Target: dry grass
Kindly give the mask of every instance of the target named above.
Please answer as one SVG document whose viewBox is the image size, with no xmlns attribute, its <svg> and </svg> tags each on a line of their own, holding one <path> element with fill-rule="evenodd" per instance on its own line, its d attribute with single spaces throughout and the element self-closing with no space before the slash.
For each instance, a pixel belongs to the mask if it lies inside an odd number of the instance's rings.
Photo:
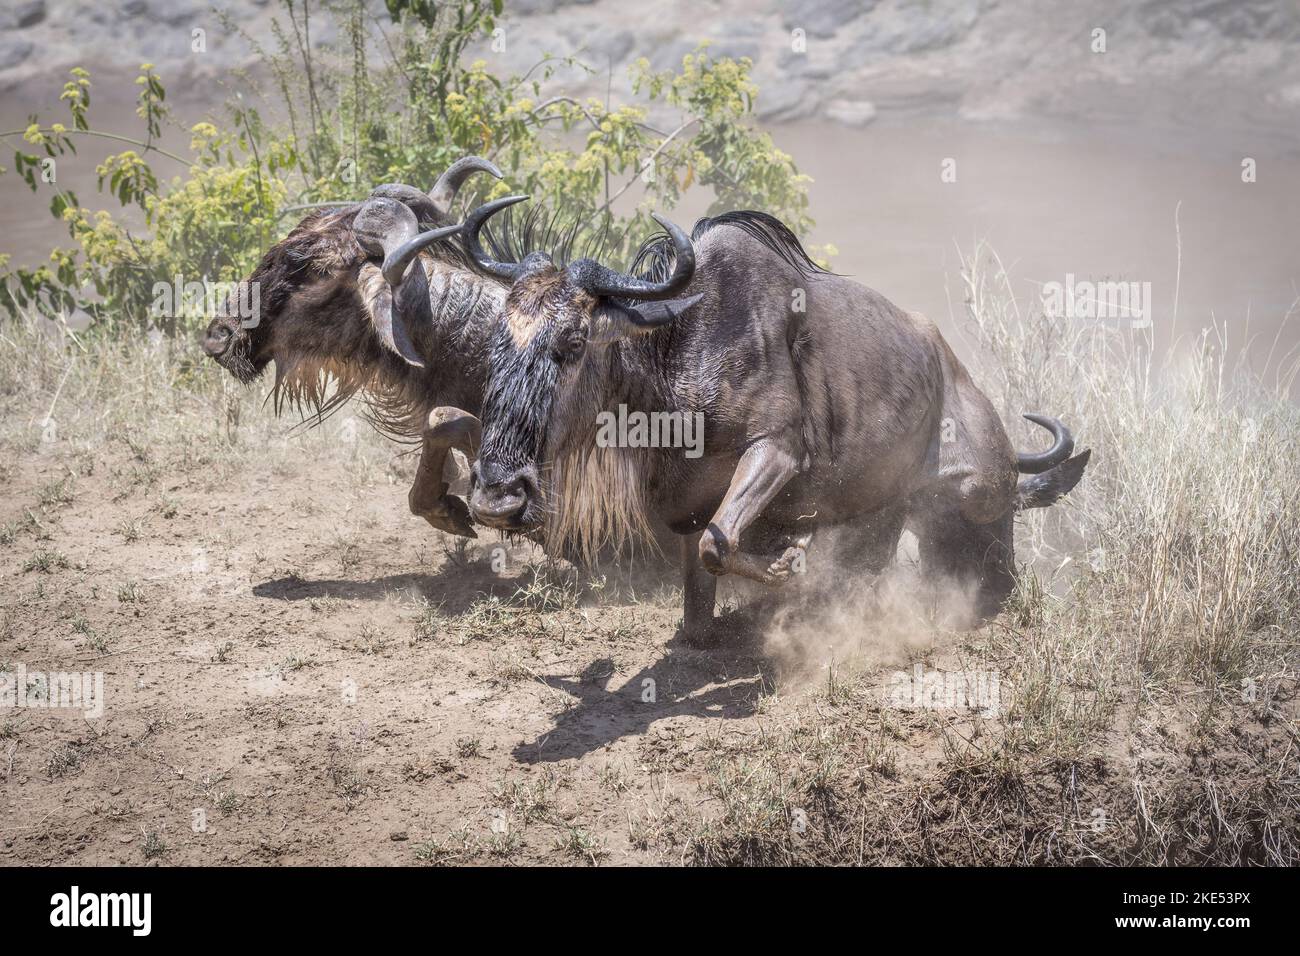
<svg viewBox="0 0 1300 956">
<path fill-rule="evenodd" d="M 981 377 L 1008 423 L 1023 410 L 1049 409 L 1069 423 L 1095 453 L 1084 481 L 1064 506 L 1025 515 L 1021 538 L 1021 559 L 1032 558 L 1035 575 L 1025 577 L 1009 625 L 992 630 L 994 652 L 1018 663 L 1020 714 L 1041 724 L 1088 722 L 1100 704 L 1134 693 L 1140 699 L 1184 681 L 1239 699 L 1244 688 L 1279 677 L 1293 678 L 1300 624 L 1300 485 L 1300 409 L 1288 399 L 1299 367 L 1294 359 L 1281 359 L 1269 383 L 1224 349 L 1225 334 L 1208 329 L 1163 358 L 1153 354 L 1149 330 L 1118 329 L 1112 324 L 1023 313 L 1010 293 L 1011 282 L 992 255 L 981 249 L 966 263 L 967 313 L 988 358 Z"/>
</svg>

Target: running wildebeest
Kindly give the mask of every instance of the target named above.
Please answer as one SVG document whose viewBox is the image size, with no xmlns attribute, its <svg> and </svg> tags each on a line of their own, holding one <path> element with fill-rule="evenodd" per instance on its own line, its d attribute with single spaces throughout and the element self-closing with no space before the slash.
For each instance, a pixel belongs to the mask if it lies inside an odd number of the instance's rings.
<svg viewBox="0 0 1300 956">
<path fill-rule="evenodd" d="M 903 527 L 915 529 L 926 576 L 950 578 L 974 588 L 978 617 L 992 616 L 1014 587 L 1013 517 L 1020 508 L 1049 506 L 1078 483 L 1090 452 L 1071 457 L 1073 439 L 1060 421 L 1036 414 L 1025 416 L 1053 432 L 1054 444 L 1046 453 L 1016 455 L 992 405 L 930 321 L 901 311 L 877 292 L 818 268 L 784 224 L 761 212 L 737 212 L 700 220 L 690 236 L 656 216 L 668 233 L 643 247 L 637 263 L 650 263 L 649 278 L 631 277 L 584 258 L 560 267 L 541 251 L 509 264 L 490 259 L 477 238 L 483 221 L 467 222 L 462 241 L 481 269 L 512 283 L 494 332 L 479 454 L 472 468 L 470 508 L 478 522 L 514 533 L 543 528 L 548 547 L 584 554 L 643 532 L 655 516 L 683 537 L 684 631 L 706 631 L 713 618 L 716 575 L 735 574 L 773 585 L 786 579 L 817 531 L 834 529 L 843 549 L 836 562 L 877 572 L 894 557 Z M 646 414 L 702 415 L 705 441 L 698 458 L 673 448 L 598 443 L 600 416 L 621 407 Z"/>
<path fill-rule="evenodd" d="M 277 412 L 286 404 L 313 407 L 318 422 L 358 394 L 365 399 L 369 416 L 381 430 L 399 439 L 422 441 L 422 454 L 408 499 L 411 511 L 442 531 L 475 537 L 464 501 L 448 493 L 456 469 L 448 450 L 458 448 L 472 459 L 478 420 L 458 410 L 477 411 L 482 394 L 490 329 L 509 286 L 470 267 L 458 247 L 446 241 L 461 228 L 451 224 L 451 205 L 467 177 L 478 171 L 502 178 L 494 164 L 477 157 L 464 157 L 447 169 L 428 194 L 403 183 L 381 185 L 364 201 L 340 209 L 310 212 L 290 234 L 267 252 L 246 282 L 259 284 L 260 314 L 246 323 L 229 304 L 208 326 L 203 345 L 205 352 L 245 384 L 255 380 L 273 360 L 276 367 L 272 395 Z"/>
</svg>

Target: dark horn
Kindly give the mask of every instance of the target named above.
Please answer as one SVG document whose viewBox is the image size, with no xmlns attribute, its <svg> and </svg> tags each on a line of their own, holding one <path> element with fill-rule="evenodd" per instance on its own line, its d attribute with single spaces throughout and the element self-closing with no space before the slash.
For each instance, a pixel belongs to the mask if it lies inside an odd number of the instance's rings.
<svg viewBox="0 0 1300 956">
<path fill-rule="evenodd" d="M 400 283 L 409 264 L 419 251 L 432 243 L 460 232 L 463 227 L 460 223 L 455 225 L 427 231 L 406 242 L 386 255 L 382 267 L 382 272 L 389 285 L 395 289 Z"/>
<path fill-rule="evenodd" d="M 492 163 L 485 159 L 475 156 L 467 156 L 453 163 L 439 178 L 428 194 L 428 198 L 443 218 L 449 217 L 451 206 L 460 188 L 468 177 L 477 172 L 486 172 L 499 180 L 504 178 L 502 172 Z"/>
<path fill-rule="evenodd" d="M 571 281 L 595 295 L 647 301 L 655 301 L 674 298 L 688 286 L 694 274 L 695 256 L 691 240 L 679 227 L 654 213 L 653 219 L 667 231 L 673 243 L 675 254 L 675 262 L 672 274 L 664 282 L 653 282 L 636 278 L 608 268 L 591 259 L 581 259 L 571 263 L 567 270 Z"/>
<path fill-rule="evenodd" d="M 378 197 L 390 198 L 399 201 L 411 208 L 421 222 L 438 222 L 442 217 L 440 211 L 430 197 L 415 187 L 402 183 L 388 183 L 376 187 L 371 194 L 371 198 Z"/>
<path fill-rule="evenodd" d="M 522 274 L 523 267 L 522 263 L 502 263 L 490 258 L 483 249 L 479 239 L 479 233 L 488 218 L 506 207 L 529 199 L 527 195 L 506 197 L 490 202 L 476 209 L 465 218 L 463 240 L 466 250 L 479 269 L 489 274 L 512 282 Z"/>
<path fill-rule="evenodd" d="M 1068 459 L 1074 449 L 1074 441 L 1068 428 L 1059 420 L 1049 416 L 1033 413 L 1024 413 L 1024 418 L 1052 432 L 1054 439 L 1053 447 L 1042 453 L 1017 453 L 1017 468 L 1020 473 L 1040 474 Z"/>
</svg>

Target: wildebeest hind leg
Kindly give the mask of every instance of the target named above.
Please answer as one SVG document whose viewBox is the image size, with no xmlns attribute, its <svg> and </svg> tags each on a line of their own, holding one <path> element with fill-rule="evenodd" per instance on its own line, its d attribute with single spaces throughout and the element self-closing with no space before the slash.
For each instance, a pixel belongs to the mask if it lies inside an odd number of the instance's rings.
<svg viewBox="0 0 1300 956">
<path fill-rule="evenodd" d="M 737 574 L 769 585 L 781 583 L 790 575 L 792 562 L 790 553 L 778 556 L 763 556 L 742 552 L 737 548 L 741 535 L 798 471 L 797 459 L 791 451 L 771 441 L 762 441 L 754 444 L 741 456 L 725 497 L 700 539 L 699 556 L 704 568 L 712 574 Z"/>
</svg>

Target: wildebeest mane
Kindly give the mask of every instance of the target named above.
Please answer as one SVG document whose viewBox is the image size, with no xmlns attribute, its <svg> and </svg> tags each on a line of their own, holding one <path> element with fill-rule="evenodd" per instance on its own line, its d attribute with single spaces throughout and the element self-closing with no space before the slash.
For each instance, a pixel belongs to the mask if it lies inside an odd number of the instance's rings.
<svg viewBox="0 0 1300 956">
<path fill-rule="evenodd" d="M 718 216 L 701 218 L 694 225 L 691 235 L 692 241 L 697 241 L 719 226 L 729 225 L 740 229 L 777 255 L 803 276 L 830 273 L 811 259 L 798 238 L 784 223 L 767 213 L 751 210 L 724 212 Z M 631 270 L 632 274 L 650 281 L 662 282 L 672 273 L 675 263 L 675 255 L 672 241 L 666 232 L 660 232 L 649 238 L 636 253 Z"/>
<path fill-rule="evenodd" d="M 545 252 L 559 268 L 578 258 L 600 259 L 614 243 L 607 225 L 595 230 L 587 230 L 585 221 L 569 216 L 558 210 L 552 210 L 543 205 L 535 205 L 518 215 L 512 206 L 499 214 L 484 227 L 483 237 L 492 258 L 501 263 L 517 263 L 533 252 Z"/>
</svg>

